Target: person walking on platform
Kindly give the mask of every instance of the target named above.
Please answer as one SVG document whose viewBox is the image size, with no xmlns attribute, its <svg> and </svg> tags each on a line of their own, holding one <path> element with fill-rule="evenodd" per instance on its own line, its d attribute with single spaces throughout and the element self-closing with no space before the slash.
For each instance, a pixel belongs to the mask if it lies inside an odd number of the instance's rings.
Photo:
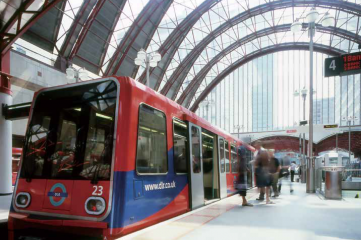
<svg viewBox="0 0 361 240">
<path fill-rule="evenodd" d="M 247 190 L 247 172 L 249 172 L 249 169 L 247 168 L 246 155 L 246 150 L 244 146 L 242 146 L 238 148 L 238 156 L 240 157 L 239 168 L 239 178 L 237 182 L 237 188 L 239 191 L 239 193 L 242 198 L 242 206 L 254 207 L 253 206 L 253 204 L 249 203 L 248 202 L 246 198 Z"/>
<path fill-rule="evenodd" d="M 259 155 L 257 157 L 255 163 L 256 183 L 258 188 L 260 189 L 260 193 L 262 193 L 262 190 L 266 195 L 266 204 L 272 204 L 275 202 L 270 201 L 269 194 L 270 196 L 270 187 L 272 184 L 272 176 L 269 172 L 269 157 L 267 151 L 261 151 Z"/>
<path fill-rule="evenodd" d="M 269 150 L 270 162 L 269 170 L 271 175 L 272 175 L 272 186 L 273 194 L 275 194 L 271 197 L 278 197 L 279 195 L 277 187 L 280 170 L 281 169 L 279 160 L 274 156 L 274 150 Z"/>
<path fill-rule="evenodd" d="M 292 161 L 292 162 L 290 166 L 291 178 L 291 182 L 294 182 L 294 178 L 296 167 L 297 166 L 295 162 L 296 161 Z"/>
<path fill-rule="evenodd" d="M 255 163 L 257 158 L 263 150 L 264 151 L 266 150 L 262 147 L 262 143 L 260 141 L 256 141 L 254 144 L 254 148 L 257 150 L 254 153 L 254 161 L 253 159 L 252 163 L 255 168 Z M 255 200 L 262 201 L 264 200 L 265 191 L 264 193 L 265 188 L 259 188 L 257 182 L 259 181 L 259 177 L 261 177 L 256 174 L 258 173 L 255 173 L 256 186 L 258 187 L 259 193 L 260 193 L 258 198 Z"/>
</svg>

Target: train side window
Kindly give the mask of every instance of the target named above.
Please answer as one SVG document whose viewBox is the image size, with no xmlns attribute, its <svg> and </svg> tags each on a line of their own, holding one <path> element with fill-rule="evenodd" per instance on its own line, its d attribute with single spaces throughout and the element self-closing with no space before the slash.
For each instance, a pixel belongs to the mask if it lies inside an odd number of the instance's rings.
<svg viewBox="0 0 361 240">
<path fill-rule="evenodd" d="M 164 113 L 146 105 L 142 104 L 139 109 L 139 116 L 138 133 L 137 148 L 136 167 L 137 173 L 142 174 L 162 174 L 167 173 L 168 169 L 167 159 L 166 124 L 166 118 Z"/>
<path fill-rule="evenodd" d="M 201 138 L 199 129 L 193 126 L 192 127 L 192 132 L 191 136 L 192 142 L 192 159 L 193 173 L 200 173 L 201 171 L 201 160 L 200 162 L 201 157 L 200 153 L 201 149 L 200 140 Z"/>
<path fill-rule="evenodd" d="M 229 144 L 227 140 L 225 143 L 225 150 L 226 160 L 225 158 L 226 172 L 229 173 L 230 173 L 230 163 L 229 148 Z"/>
<path fill-rule="evenodd" d="M 220 154 L 221 168 L 221 172 L 224 173 L 225 171 L 225 155 L 224 140 L 222 139 L 219 140 L 220 148 Z"/>
<path fill-rule="evenodd" d="M 231 145 L 231 166 L 232 164 L 231 169 L 232 173 L 238 173 L 238 162 L 236 148 L 234 145 Z"/>
<path fill-rule="evenodd" d="M 174 160 L 174 164 L 175 172 L 178 173 L 187 173 L 187 148 L 188 144 L 187 137 L 187 133 L 188 129 L 186 124 L 182 122 L 175 119 L 173 121 L 173 130 L 174 128 L 173 136 Z"/>
</svg>

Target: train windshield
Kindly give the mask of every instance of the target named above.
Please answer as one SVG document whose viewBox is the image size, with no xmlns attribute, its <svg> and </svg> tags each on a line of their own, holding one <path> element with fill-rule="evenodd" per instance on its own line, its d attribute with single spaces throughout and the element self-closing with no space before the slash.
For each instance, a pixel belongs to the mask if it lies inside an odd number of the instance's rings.
<svg viewBox="0 0 361 240">
<path fill-rule="evenodd" d="M 112 156 L 115 112 L 116 107 L 117 85 L 112 81 L 99 82 L 87 84 L 70 88 L 46 91 L 39 94 L 36 99 L 32 117 L 26 137 L 24 161 L 21 173 L 21 178 L 69 179 L 110 180 Z"/>
</svg>

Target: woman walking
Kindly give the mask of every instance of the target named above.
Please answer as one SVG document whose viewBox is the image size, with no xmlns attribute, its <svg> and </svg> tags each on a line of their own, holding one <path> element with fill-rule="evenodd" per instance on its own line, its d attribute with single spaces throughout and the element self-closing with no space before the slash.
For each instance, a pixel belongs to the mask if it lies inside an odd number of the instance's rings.
<svg viewBox="0 0 361 240">
<path fill-rule="evenodd" d="M 272 176 L 269 171 L 269 156 L 267 152 L 268 151 L 261 151 L 258 155 L 256 159 L 255 165 L 256 181 L 257 187 L 259 188 L 261 192 L 265 192 L 266 194 L 266 204 L 273 204 L 275 203 L 270 200 L 269 194 L 270 196 L 270 187 L 272 184 Z"/>
</svg>

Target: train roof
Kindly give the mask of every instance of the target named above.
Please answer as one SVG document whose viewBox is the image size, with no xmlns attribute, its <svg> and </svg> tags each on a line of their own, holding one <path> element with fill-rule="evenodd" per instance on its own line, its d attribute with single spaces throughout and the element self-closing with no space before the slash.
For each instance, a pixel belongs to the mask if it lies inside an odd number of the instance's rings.
<svg viewBox="0 0 361 240">
<path fill-rule="evenodd" d="M 187 120 L 191 121 L 196 124 L 207 130 L 208 130 L 216 134 L 220 135 L 229 139 L 234 139 L 232 140 L 237 141 L 243 145 L 248 149 L 252 151 L 256 150 L 251 146 L 236 138 L 229 133 L 218 127 L 213 125 L 206 120 L 200 117 L 193 112 L 177 103 L 174 101 L 161 94 L 139 82 L 127 77 L 128 81 L 129 79 L 129 84 L 131 84 L 136 87 L 150 94 L 155 96 L 161 100 L 176 108 L 185 114 L 184 119 Z M 118 79 L 121 77 L 115 77 Z M 124 84 L 124 81 L 120 81 L 123 82 Z"/>
<path fill-rule="evenodd" d="M 80 84 L 84 84 L 85 82 L 89 82 L 103 80 L 112 79 L 115 80 L 116 78 L 121 85 L 130 85 L 158 98 L 159 100 L 167 103 L 171 106 L 177 109 L 182 112 L 183 112 L 185 120 L 191 121 L 196 124 L 203 128 L 221 136 L 225 137 L 229 142 L 232 138 L 232 141 L 237 141 L 243 145 L 248 149 L 252 151 L 256 151 L 253 147 L 236 138 L 229 133 L 218 127 L 213 125 L 206 120 L 198 116 L 193 112 L 172 100 L 139 82 L 129 77 L 123 76 L 110 76 L 112 77 L 107 77 L 85 81 L 81 82 Z M 79 83 L 74 83 L 46 88 L 41 89 L 34 94 L 34 99 L 37 94 L 42 91 L 47 90 L 60 88 L 74 85 L 78 85 Z"/>
</svg>

